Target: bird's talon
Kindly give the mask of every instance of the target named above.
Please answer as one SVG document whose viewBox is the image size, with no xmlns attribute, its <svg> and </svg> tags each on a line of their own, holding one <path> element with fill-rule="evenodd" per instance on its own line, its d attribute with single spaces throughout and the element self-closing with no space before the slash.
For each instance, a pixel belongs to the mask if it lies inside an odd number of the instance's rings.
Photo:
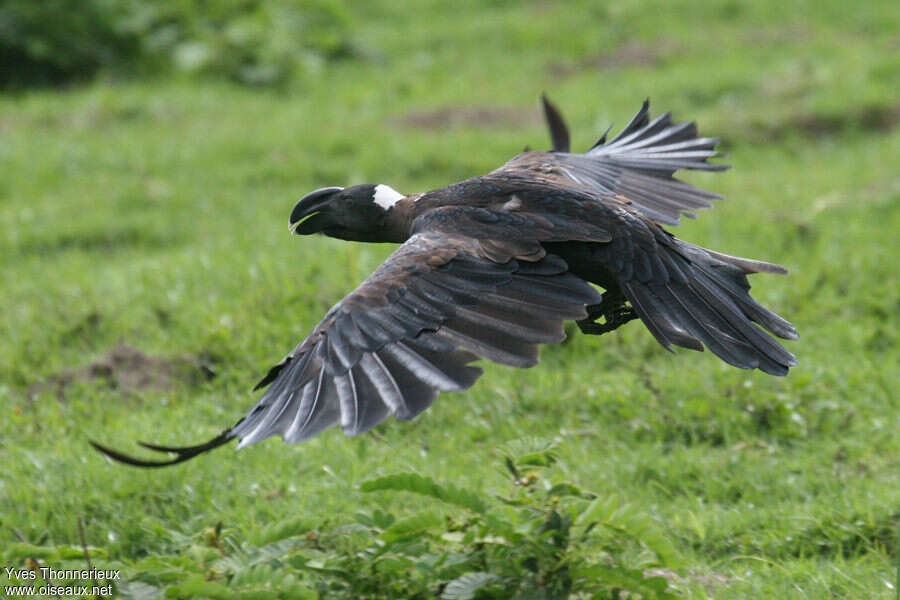
<svg viewBox="0 0 900 600">
<path fill-rule="evenodd" d="M 588 318 L 576 322 L 584 334 L 599 335 L 613 331 L 628 322 L 638 317 L 633 308 L 625 304 L 623 298 L 610 298 L 608 302 L 606 296 L 601 303 L 587 306 Z M 603 322 L 598 322 L 602 318 Z"/>
</svg>

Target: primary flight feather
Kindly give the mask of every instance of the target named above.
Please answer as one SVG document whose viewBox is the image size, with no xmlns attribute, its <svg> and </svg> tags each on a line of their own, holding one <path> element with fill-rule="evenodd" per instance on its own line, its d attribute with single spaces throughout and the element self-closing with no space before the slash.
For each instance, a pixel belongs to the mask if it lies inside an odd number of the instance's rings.
<svg viewBox="0 0 900 600">
<path fill-rule="evenodd" d="M 119 462 L 146 467 L 173 465 L 238 438 L 239 448 L 279 434 L 288 444 L 307 439 L 338 423 L 349 436 L 364 432 L 393 414 L 400 420 L 410 420 L 427 408 L 442 391 L 461 391 L 473 385 L 483 371 L 470 363 L 480 358 L 522 368 L 538 363 L 538 345 L 564 340 L 563 322 L 573 319 L 584 333 L 602 335 L 637 317 L 663 347 L 707 348 L 730 365 L 784 376 L 797 359 L 762 329 L 787 340 L 798 337 L 794 326 L 750 297 L 747 273 L 787 273 L 780 265 L 718 253 L 680 240 L 662 228 L 711 205 L 719 196 L 673 178 L 678 169 L 722 170 L 728 167 L 707 161 L 717 155 L 715 138 L 698 137 L 694 123 L 675 123 L 668 113 L 650 121 L 648 101 L 622 131 L 608 142 L 605 134 L 586 154 L 569 153 L 569 132 L 559 111 L 546 98 L 542 99 L 554 150 L 520 154 L 493 172 L 429 192 L 404 195 L 383 184 L 320 188 L 301 199 L 290 214 L 290 231 L 301 236 L 319 233 L 346 240 L 402 244 L 361 284 L 332 308 L 311 334 L 264 376 L 255 389 L 266 388 L 256 405 L 238 423 L 207 443 L 184 448 L 141 443 L 145 448 L 175 455 L 166 461 L 134 458 L 91 441 L 95 448 Z"/>
</svg>

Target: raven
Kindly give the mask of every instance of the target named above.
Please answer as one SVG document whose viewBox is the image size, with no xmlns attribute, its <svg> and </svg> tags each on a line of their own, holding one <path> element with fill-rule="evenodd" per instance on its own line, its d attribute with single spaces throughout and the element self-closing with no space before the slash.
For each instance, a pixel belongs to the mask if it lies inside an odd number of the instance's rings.
<svg viewBox="0 0 900 600">
<path fill-rule="evenodd" d="M 553 144 L 551 152 L 523 152 L 493 172 L 428 192 L 404 195 L 384 184 L 321 188 L 304 196 L 290 212 L 290 230 L 299 236 L 320 233 L 345 240 L 402 244 L 366 280 L 334 306 L 309 336 L 267 373 L 254 389 L 268 388 L 245 417 L 213 439 L 197 446 L 175 447 L 141 443 L 145 448 L 173 455 L 165 460 L 140 460 L 91 441 L 95 448 L 118 462 L 146 468 L 176 464 L 237 438 L 240 448 L 278 434 L 289 444 L 305 440 L 338 423 L 351 436 L 364 432 L 393 414 L 406 421 L 427 409 L 441 391 L 462 391 L 472 386 L 483 371 L 469 363 L 480 358 L 515 367 L 530 367 L 538 363 L 538 345 L 564 340 L 563 322 L 574 319 L 585 334 L 604 334 L 638 317 L 663 347 L 707 348 L 730 365 L 784 376 L 797 359 L 756 324 L 783 339 L 797 339 L 794 326 L 750 297 L 747 273 L 787 273 L 780 265 L 718 253 L 680 240 L 663 228 L 722 197 L 673 178 L 678 169 L 718 171 L 729 167 L 706 160 L 718 156 L 716 138 L 699 137 L 694 122 L 676 123 L 668 113 L 650 120 L 648 100 L 620 133 L 608 141 L 606 132 L 586 154 L 570 153 L 568 128 L 559 112 L 544 96 L 543 105 Z"/>
</svg>

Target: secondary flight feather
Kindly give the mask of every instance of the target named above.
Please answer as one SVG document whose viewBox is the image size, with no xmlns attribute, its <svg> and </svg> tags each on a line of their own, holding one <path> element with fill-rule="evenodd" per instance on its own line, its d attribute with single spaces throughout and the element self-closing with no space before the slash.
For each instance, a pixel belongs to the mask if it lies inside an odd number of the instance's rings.
<svg viewBox="0 0 900 600">
<path fill-rule="evenodd" d="M 176 464 L 236 439 L 242 447 L 279 434 L 288 444 L 304 440 L 338 424 L 348 436 L 360 434 L 391 416 L 409 421 L 429 407 L 439 393 L 471 388 L 483 371 L 472 363 L 480 358 L 520 368 L 537 364 L 539 345 L 564 340 L 564 321 L 574 320 L 585 334 L 604 334 L 638 318 L 665 349 L 679 346 L 701 351 L 705 347 L 730 365 L 784 376 L 797 359 L 772 338 L 795 339 L 798 333 L 790 323 L 751 298 L 747 275 L 758 272 L 787 273 L 779 265 L 715 252 L 678 239 L 664 229 L 721 197 L 673 178 L 678 169 L 714 171 L 728 168 L 707 160 L 716 157 L 717 139 L 698 136 L 694 123 L 676 123 L 668 113 L 650 120 L 647 101 L 621 132 L 607 142 L 605 133 L 587 153 L 571 153 L 569 132 L 561 113 L 544 97 L 543 106 L 554 147 L 550 152 L 523 152 L 493 172 L 424 193 L 404 195 L 383 184 L 319 188 L 301 199 L 290 214 L 290 230 L 297 235 L 322 234 L 344 240 L 401 244 L 373 274 L 330 309 L 313 331 L 264 376 L 255 389 L 265 389 L 255 406 L 233 426 L 206 443 L 182 448 L 138 442 L 147 449 L 171 454 L 166 460 L 138 459 L 92 441 L 94 447 L 116 461 L 148 468 Z"/>
</svg>

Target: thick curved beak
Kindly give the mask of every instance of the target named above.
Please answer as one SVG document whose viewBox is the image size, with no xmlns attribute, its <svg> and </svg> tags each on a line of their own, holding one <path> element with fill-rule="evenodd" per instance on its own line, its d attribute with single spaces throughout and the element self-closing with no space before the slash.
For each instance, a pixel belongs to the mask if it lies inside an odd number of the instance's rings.
<svg viewBox="0 0 900 600">
<path fill-rule="evenodd" d="M 315 231 L 305 231 L 304 224 L 310 225 L 310 217 L 314 217 L 327 202 L 330 196 L 335 193 L 343 190 L 345 188 L 335 186 L 318 189 L 304 196 L 294 207 L 290 215 L 289 222 L 289 228 L 292 233 L 299 234 L 313 233 Z"/>
</svg>

